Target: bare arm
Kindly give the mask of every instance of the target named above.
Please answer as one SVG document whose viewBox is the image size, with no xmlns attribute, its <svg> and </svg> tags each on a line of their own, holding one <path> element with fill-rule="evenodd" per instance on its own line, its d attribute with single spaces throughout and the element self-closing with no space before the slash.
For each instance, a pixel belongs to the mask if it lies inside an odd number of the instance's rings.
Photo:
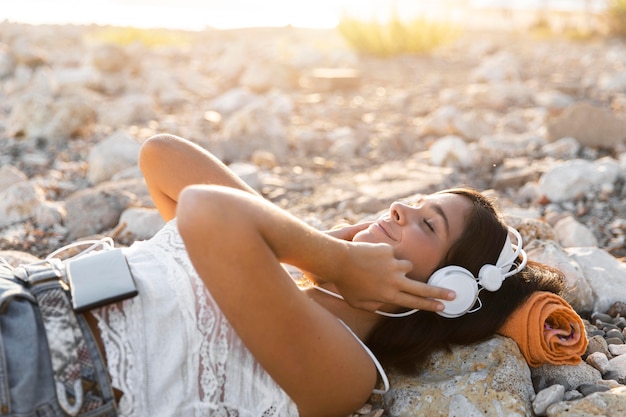
<svg viewBox="0 0 626 417">
<path fill-rule="evenodd" d="M 392 247 L 384 244 L 357 243 L 339 239 L 320 232 L 260 197 L 231 188 L 216 186 L 191 186 L 182 191 L 177 212 L 178 226 L 193 264 L 222 310 L 246 345 L 263 366 L 299 406 L 302 416 L 340 415 L 349 412 L 364 402 L 371 392 L 376 376 L 372 361 L 356 341 L 335 317 L 300 291 L 282 267 L 282 261 L 327 278 L 339 288 L 350 287 L 350 292 L 363 287 L 388 303 L 434 309 L 437 302 L 424 297 L 442 297 L 448 291 L 406 279 L 405 275 L 412 265 L 407 261 L 394 259 Z M 359 306 L 372 310 L 381 306 L 383 302 L 368 298 L 358 302 Z M 400 288 L 423 294 L 419 297 L 402 292 Z"/>
<path fill-rule="evenodd" d="M 140 153 L 139 164 L 147 184 L 148 189 L 157 208 L 166 221 L 170 220 L 175 216 L 178 197 L 184 187 L 195 184 L 212 184 L 225 186 L 256 194 L 256 192 L 237 176 L 223 163 L 209 152 L 187 140 L 172 135 L 162 134 L 151 137 L 143 143 Z"/>
<path fill-rule="evenodd" d="M 177 212 L 178 226 L 193 264 L 214 298 L 242 340 L 258 361 L 297 404 L 302 417 L 317 416 L 347 415 L 362 405 L 369 396 L 376 380 L 376 373 L 371 360 L 357 342 L 334 316 L 299 290 L 281 265 L 282 261 L 326 273 L 331 264 L 340 264 L 339 259 L 347 257 L 347 244 L 315 230 L 259 197 L 238 190 L 212 186 L 193 186 L 185 189 L 181 194 Z"/>
<path fill-rule="evenodd" d="M 258 197 L 257 193 L 237 176 L 224 164 L 209 152 L 187 140 L 171 135 L 162 134 L 151 137 L 142 145 L 139 163 L 144 174 L 149 191 L 164 220 L 170 220 L 175 216 L 180 193 L 187 186 L 197 184 L 210 184 L 222 186 L 245 192 Z M 381 276 L 377 279 L 363 280 L 359 270 L 343 279 L 336 286 L 352 306 L 372 311 L 385 303 L 391 302 L 405 307 L 422 309 L 435 311 L 442 304 L 430 298 L 448 299 L 447 293 L 422 283 L 410 280 L 402 275 Z M 356 233 L 366 227 L 370 223 L 361 223 L 326 232 L 331 236 L 350 242 Z M 323 274 L 315 273 L 304 265 L 298 267 L 314 275 L 319 280 L 331 279 L 326 274 L 336 274 L 340 270 L 335 267 L 329 267 Z M 364 269 L 368 271 L 378 271 L 376 256 L 363 260 Z M 334 251 L 334 247 L 325 244 L 324 249 Z M 291 263 L 286 257 L 284 262 Z M 283 242 L 291 242 L 287 238 Z"/>
</svg>

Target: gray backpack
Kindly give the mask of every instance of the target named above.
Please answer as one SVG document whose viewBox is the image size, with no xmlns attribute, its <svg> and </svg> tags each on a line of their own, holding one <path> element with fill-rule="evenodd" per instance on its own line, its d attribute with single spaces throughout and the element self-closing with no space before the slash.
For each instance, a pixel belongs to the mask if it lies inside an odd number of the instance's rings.
<svg viewBox="0 0 626 417">
<path fill-rule="evenodd" d="M 0 416 L 39 417 L 47 416 L 62 417 L 113 417 L 118 415 L 113 392 L 103 360 L 83 314 L 72 310 L 70 292 L 54 260 L 14 268 L 0 257 Z"/>
</svg>

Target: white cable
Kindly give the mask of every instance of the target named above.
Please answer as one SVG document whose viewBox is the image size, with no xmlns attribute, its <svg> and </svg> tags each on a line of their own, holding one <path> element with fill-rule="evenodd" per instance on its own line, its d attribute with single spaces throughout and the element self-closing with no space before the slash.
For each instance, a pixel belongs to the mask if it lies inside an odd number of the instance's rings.
<svg viewBox="0 0 626 417">
<path fill-rule="evenodd" d="M 104 250 L 109 250 L 114 248 L 114 243 L 113 239 L 109 237 L 106 237 L 99 240 L 87 240 L 74 242 L 64 246 L 54 251 L 47 256 L 46 256 L 45 260 L 49 260 L 57 256 L 61 253 L 70 249 L 74 247 L 85 245 L 91 245 L 91 246 L 77 254 L 67 259 L 67 260 L 75 258 L 86 254 L 100 247 Z"/>
<path fill-rule="evenodd" d="M 400 318 L 408 316 L 420 310 L 417 309 L 413 309 L 402 313 L 390 313 L 378 310 L 374 311 L 374 313 L 384 316 L 394 318 Z M 345 300 L 341 295 L 331 291 L 327 289 L 316 285 L 313 288 L 339 299 Z"/>
</svg>

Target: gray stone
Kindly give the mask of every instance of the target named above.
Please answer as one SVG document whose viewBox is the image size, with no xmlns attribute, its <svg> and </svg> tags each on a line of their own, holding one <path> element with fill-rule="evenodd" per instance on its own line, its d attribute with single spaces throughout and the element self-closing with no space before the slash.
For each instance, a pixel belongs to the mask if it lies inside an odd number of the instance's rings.
<svg viewBox="0 0 626 417">
<path fill-rule="evenodd" d="M 610 390 L 610 388 L 606 386 L 598 384 L 582 384 L 577 387 L 577 389 L 583 396 L 587 396 L 596 392 L 604 392 Z"/>
<path fill-rule="evenodd" d="M 566 137 L 575 137 L 583 146 L 598 147 L 611 147 L 615 145 L 626 138 L 626 119 L 618 117 L 614 112 L 609 109 L 596 106 L 586 102 L 577 102 L 568 107 L 561 116 L 549 122 L 547 126 L 549 137 L 554 140 Z"/>
<path fill-rule="evenodd" d="M 561 202 L 569 200 L 577 200 L 587 193 L 593 191 L 597 191 L 601 189 L 603 185 L 608 184 L 612 185 L 619 176 L 619 164 L 614 160 L 612 164 L 596 161 L 592 162 L 587 160 L 579 159 L 574 159 L 556 165 L 542 175 L 538 183 L 542 195 L 551 202 Z"/>
<path fill-rule="evenodd" d="M 8 164 L 0 166 L 0 192 L 4 191 L 11 186 L 17 183 L 28 180 L 28 177 L 24 173 L 14 166 Z"/>
<path fill-rule="evenodd" d="M 626 383 L 626 355 L 622 355 L 613 358 L 609 360 L 609 370 L 614 372 L 617 377 L 617 381 L 622 384 Z"/>
<path fill-rule="evenodd" d="M 596 383 L 597 381 L 603 379 L 601 373 L 596 369 L 583 361 L 577 365 L 560 365 L 544 364 L 536 368 L 531 368 L 531 374 L 534 376 L 543 375 L 549 383 L 561 383 L 565 386 L 573 388 L 585 383 Z"/>
<path fill-rule="evenodd" d="M 598 352 L 593 352 L 587 356 L 586 361 L 589 364 L 599 371 L 603 376 L 609 369 L 609 361 L 607 357 L 604 353 Z"/>
<path fill-rule="evenodd" d="M 549 265 L 558 269 L 564 274 L 566 282 L 566 289 L 564 297 L 576 311 L 580 314 L 590 313 L 594 302 L 593 292 L 584 275 L 581 266 L 574 260 L 569 255 L 562 246 L 552 240 L 533 240 L 526 246 L 526 250 L 529 257 L 534 260 Z"/>
<path fill-rule="evenodd" d="M 560 401 L 564 398 L 565 389 L 562 385 L 558 384 L 554 384 L 544 389 L 538 393 L 532 403 L 534 413 L 538 416 L 545 416 L 547 410 L 549 406 Z"/>
<path fill-rule="evenodd" d="M 605 392 L 598 392 L 578 400 L 574 401 L 563 401 L 553 405 L 547 410 L 547 417 L 621 417 L 626 415 L 626 387 L 621 386 Z"/>
<path fill-rule="evenodd" d="M 429 365 L 415 376 L 408 377 L 390 373 L 391 391 L 384 396 L 385 408 L 391 415 L 401 415 L 405 417 L 413 417 L 429 415 L 455 415 L 530 416 L 531 399 L 534 394 L 529 370 L 515 343 L 510 339 L 498 335 L 487 341 L 473 346 L 463 347 L 454 347 L 451 353 L 437 352 L 428 361 Z M 462 409 L 471 414 L 463 414 Z"/>
<path fill-rule="evenodd" d="M 0 192 L 0 227 L 2 227 L 23 221 L 31 218 L 35 216 L 39 207 L 45 200 L 44 194 L 42 189 L 31 181 L 21 181 Z"/>
<path fill-rule="evenodd" d="M 66 225 L 70 239 L 75 239 L 90 236 L 110 229 L 114 227 L 118 224 L 121 214 L 126 208 L 130 207 L 135 200 L 134 196 L 128 192 L 111 187 L 109 183 L 101 186 L 87 189 L 79 191 L 73 194 L 67 199 L 65 207 L 67 212 L 66 221 Z"/>
<path fill-rule="evenodd" d="M 123 170 L 137 165 L 140 146 L 139 142 L 123 131 L 119 131 L 100 142 L 91 148 L 88 161 L 89 162 L 87 176 L 88 180 L 93 184 L 97 184 L 111 179 L 114 175 Z"/>
<path fill-rule="evenodd" d="M 590 287 L 591 287 L 595 297 L 593 308 L 593 312 L 604 312 L 617 301 L 626 300 L 626 265 L 615 258 L 605 251 L 595 247 L 588 247 L 586 248 L 566 248 L 566 252 L 581 266 L 585 279 Z"/>
<path fill-rule="evenodd" d="M 557 222 L 554 226 L 559 242 L 564 247 L 581 247 L 598 246 L 598 241 L 591 229 L 579 222 L 572 216 L 566 216 Z"/>
<path fill-rule="evenodd" d="M 135 207 L 131 207 L 123 211 L 120 217 L 118 225 L 115 227 L 117 239 L 129 244 L 135 241 L 148 239 L 153 236 L 163 227 L 165 223 L 159 212 L 155 209 Z"/>
</svg>

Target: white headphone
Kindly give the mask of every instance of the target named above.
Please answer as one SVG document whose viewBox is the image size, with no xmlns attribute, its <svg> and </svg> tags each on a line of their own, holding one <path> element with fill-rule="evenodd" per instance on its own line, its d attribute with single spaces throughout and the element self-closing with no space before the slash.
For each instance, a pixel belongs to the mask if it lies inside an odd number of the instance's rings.
<svg viewBox="0 0 626 417">
<path fill-rule="evenodd" d="M 478 296 L 480 291 L 484 288 L 492 292 L 498 290 L 506 278 L 515 274 L 523 269 L 527 262 L 527 256 L 522 247 L 522 239 L 520 233 L 508 225 L 508 229 L 516 238 L 516 245 L 512 244 L 508 234 L 495 265 L 487 264 L 482 266 L 479 271 L 478 278 L 474 277 L 470 271 L 459 266 L 447 266 L 436 271 L 429 277 L 428 284 L 453 290 L 456 294 L 455 299 L 450 301 L 444 300 L 437 300 L 444 304 L 444 310 L 436 313 L 447 318 L 456 318 L 468 313 L 477 311 L 482 305 Z M 402 313 L 390 313 L 376 310 L 377 314 L 389 317 L 405 317 L 418 311 L 416 308 Z M 313 288 L 343 300 L 343 296 L 319 286 L 314 286 Z M 520 255 L 522 259 L 515 269 L 510 270 Z M 478 301 L 479 305 L 476 309 L 470 310 Z"/>
<path fill-rule="evenodd" d="M 527 256 L 522 247 L 522 238 L 518 231 L 509 226 L 509 232 L 516 237 L 516 244 L 512 244 L 508 234 L 501 252 L 495 265 L 487 264 L 482 266 L 477 277 L 474 277 L 472 273 L 466 269 L 459 266 L 448 266 L 435 271 L 428 280 L 428 284 L 453 290 L 456 294 L 456 298 L 450 301 L 440 300 L 444 305 L 444 310 L 437 313 L 442 316 L 450 318 L 456 318 L 468 313 L 474 312 L 483 307 L 478 295 L 483 288 L 492 292 L 497 291 L 501 286 L 503 281 L 523 269 L 527 262 Z M 511 271 L 513 265 L 521 255 L 521 262 Z M 476 309 L 470 310 L 478 300 L 479 305 Z"/>
</svg>

